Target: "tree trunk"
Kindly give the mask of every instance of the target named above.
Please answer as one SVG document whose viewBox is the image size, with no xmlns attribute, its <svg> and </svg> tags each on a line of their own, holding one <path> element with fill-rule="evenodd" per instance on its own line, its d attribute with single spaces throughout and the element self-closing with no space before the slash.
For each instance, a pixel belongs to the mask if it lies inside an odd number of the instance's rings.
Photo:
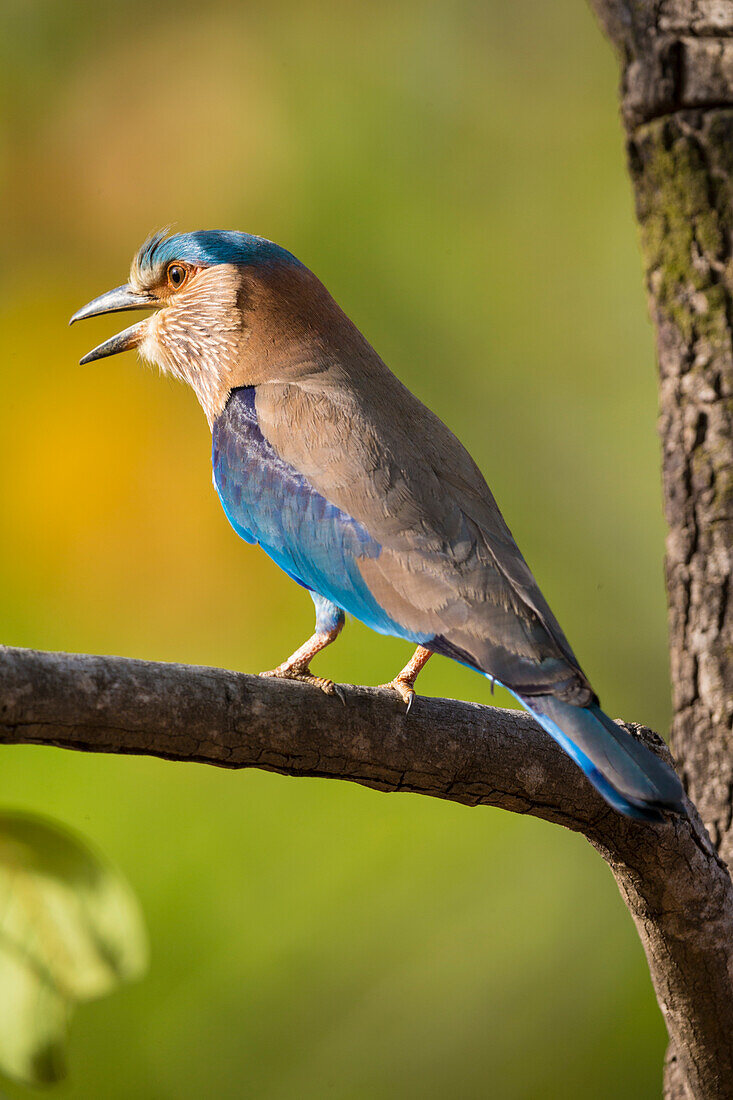
<svg viewBox="0 0 733 1100">
<path fill-rule="evenodd" d="M 674 711 L 672 748 L 688 790 L 725 863 L 733 863 L 733 597 L 731 590 L 733 531 L 733 2 L 729 0 L 591 0 L 622 61 L 622 109 L 652 317 L 657 333 L 665 508 L 669 529 L 666 566 Z M 668 1100 L 697 1095 L 683 1070 L 684 1053 L 670 1044 L 664 1092 Z"/>
</svg>

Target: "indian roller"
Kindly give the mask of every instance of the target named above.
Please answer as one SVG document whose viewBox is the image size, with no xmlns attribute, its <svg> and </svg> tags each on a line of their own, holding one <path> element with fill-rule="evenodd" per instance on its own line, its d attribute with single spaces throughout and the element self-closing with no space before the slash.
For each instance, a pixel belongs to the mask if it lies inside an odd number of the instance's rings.
<svg viewBox="0 0 733 1100">
<path fill-rule="evenodd" d="M 477 465 L 451 431 L 396 378 L 315 275 L 288 251 L 263 238 L 239 232 L 203 231 L 147 239 L 133 260 L 128 282 L 83 306 L 71 321 L 124 310 L 155 310 L 82 358 L 83 364 L 133 348 L 162 371 L 191 385 L 203 409 L 213 435 L 213 483 L 230 524 L 246 543 L 259 544 L 290 577 L 311 593 L 316 613 L 314 635 L 279 666 L 264 675 L 303 681 L 334 695 L 340 692 L 331 680 L 312 674 L 311 659 L 338 637 L 347 612 L 378 632 L 415 643 L 415 655 L 389 685 L 410 709 L 417 675 L 433 653 L 450 657 L 508 689 L 577 764 L 608 803 L 623 814 L 646 821 L 662 821 L 662 811 L 683 812 L 683 787 L 672 769 L 607 716 L 517 546 Z"/>
</svg>

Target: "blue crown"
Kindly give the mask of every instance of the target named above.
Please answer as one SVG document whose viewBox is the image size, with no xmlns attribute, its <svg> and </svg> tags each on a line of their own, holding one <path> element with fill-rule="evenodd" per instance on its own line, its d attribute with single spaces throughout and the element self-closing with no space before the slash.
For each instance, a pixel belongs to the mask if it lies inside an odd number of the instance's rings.
<svg viewBox="0 0 733 1100">
<path fill-rule="evenodd" d="M 277 261 L 300 264 L 296 257 L 283 248 L 264 238 L 237 231 L 199 231 L 168 236 L 165 230 L 149 236 L 138 252 L 133 264 L 144 278 L 174 260 L 180 260 L 196 266 L 207 266 L 226 263 L 237 264 L 253 264 Z"/>
</svg>

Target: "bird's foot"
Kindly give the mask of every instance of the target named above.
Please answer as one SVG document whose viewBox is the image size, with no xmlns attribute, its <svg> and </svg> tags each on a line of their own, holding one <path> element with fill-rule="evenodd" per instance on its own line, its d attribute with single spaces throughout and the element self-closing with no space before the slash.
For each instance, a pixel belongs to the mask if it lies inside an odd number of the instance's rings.
<svg viewBox="0 0 733 1100">
<path fill-rule="evenodd" d="M 408 714 L 415 699 L 414 683 L 418 675 L 431 656 L 431 651 L 422 646 L 418 646 L 410 660 L 394 679 L 388 683 L 379 686 L 385 689 L 396 692 L 404 703 Z"/>
<path fill-rule="evenodd" d="M 398 676 L 388 683 L 379 685 L 380 688 L 396 692 L 404 703 L 406 708 L 405 713 L 408 714 L 416 696 L 412 680 Z"/>
<path fill-rule="evenodd" d="M 278 678 L 306 683 L 318 688 L 326 694 L 338 697 L 345 705 L 345 697 L 340 687 L 330 679 L 313 675 L 308 666 L 298 667 L 283 665 L 275 669 L 259 673 L 260 677 L 267 678 Z"/>
</svg>

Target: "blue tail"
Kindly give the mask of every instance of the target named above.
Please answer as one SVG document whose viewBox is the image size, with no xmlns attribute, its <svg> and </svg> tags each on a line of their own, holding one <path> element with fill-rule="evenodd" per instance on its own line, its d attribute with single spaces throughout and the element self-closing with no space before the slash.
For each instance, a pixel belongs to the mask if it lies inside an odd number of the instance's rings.
<svg viewBox="0 0 733 1100">
<path fill-rule="evenodd" d="M 524 697 L 512 692 L 548 734 L 553 737 L 579 766 L 592 784 L 613 808 L 625 815 L 645 821 L 663 821 L 662 810 L 684 814 L 682 785 L 675 772 L 649 749 L 616 724 L 596 704 L 585 708 L 572 705 L 549 695 Z"/>
</svg>

